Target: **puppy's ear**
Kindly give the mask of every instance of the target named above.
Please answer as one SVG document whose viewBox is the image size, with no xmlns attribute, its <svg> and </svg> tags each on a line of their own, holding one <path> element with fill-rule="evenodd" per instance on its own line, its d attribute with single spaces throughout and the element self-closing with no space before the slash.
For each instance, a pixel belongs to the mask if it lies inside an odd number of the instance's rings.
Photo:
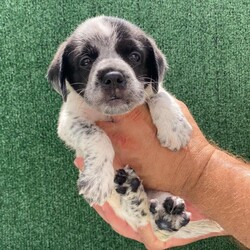
<svg viewBox="0 0 250 250">
<path fill-rule="evenodd" d="M 48 69 L 47 73 L 47 77 L 56 91 L 61 95 L 64 101 L 68 100 L 67 99 L 66 77 L 66 69 L 65 67 L 66 53 L 67 42 L 63 42 L 59 47 Z"/>
<path fill-rule="evenodd" d="M 165 57 L 158 47 L 157 46 L 155 42 L 152 38 L 147 38 L 147 43 L 148 51 L 149 51 L 146 63 L 147 64 L 148 76 L 153 80 L 152 84 L 152 88 L 155 94 L 156 93 L 157 93 L 159 88 L 159 84 L 162 83 L 165 75 L 165 73 L 168 68 L 168 66 Z"/>
</svg>

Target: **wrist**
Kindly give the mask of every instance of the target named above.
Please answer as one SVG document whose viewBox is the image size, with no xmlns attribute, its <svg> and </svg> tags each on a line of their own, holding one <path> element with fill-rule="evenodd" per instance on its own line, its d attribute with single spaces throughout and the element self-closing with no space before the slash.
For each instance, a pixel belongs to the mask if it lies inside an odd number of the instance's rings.
<svg viewBox="0 0 250 250">
<path fill-rule="evenodd" d="M 191 189 L 190 187 L 187 197 L 190 201 L 194 203 L 198 203 L 203 204 L 203 197 L 206 201 L 207 197 L 203 195 L 205 191 L 207 195 L 216 196 L 216 191 L 219 195 L 223 189 L 218 188 L 218 184 L 224 186 L 228 181 L 232 182 L 232 180 L 235 176 L 236 173 L 239 174 L 243 171 L 249 171 L 249 167 L 243 161 L 232 156 L 226 152 L 213 146 L 212 145 L 213 149 L 212 153 L 208 159 L 195 183 Z"/>
<path fill-rule="evenodd" d="M 204 175 L 206 174 L 206 170 L 217 151 L 216 147 L 207 142 L 208 143 L 199 149 L 199 150 L 190 148 L 188 153 L 187 154 L 186 167 L 185 165 L 185 161 L 183 168 L 186 168 L 186 179 L 184 179 L 183 184 L 180 188 L 178 195 L 187 199 L 191 202 L 193 200 L 193 196 L 199 191 L 200 182 L 204 181 L 203 180 Z"/>
<path fill-rule="evenodd" d="M 158 171 L 163 174 L 157 176 L 161 178 L 157 181 L 158 189 L 169 192 L 177 196 L 185 198 L 189 200 L 194 192 L 196 192 L 196 189 L 211 158 L 217 149 L 214 146 L 210 144 L 206 141 L 206 142 L 202 144 L 200 143 L 199 147 L 193 147 L 193 144 L 191 144 L 177 152 L 169 152 L 169 150 L 164 148 L 157 153 L 156 162 L 160 165 Z"/>
</svg>

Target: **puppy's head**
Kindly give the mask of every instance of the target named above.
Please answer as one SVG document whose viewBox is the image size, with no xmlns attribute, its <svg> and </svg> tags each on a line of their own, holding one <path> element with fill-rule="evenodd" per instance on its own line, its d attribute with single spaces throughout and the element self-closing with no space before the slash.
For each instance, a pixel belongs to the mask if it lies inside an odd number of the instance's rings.
<svg viewBox="0 0 250 250">
<path fill-rule="evenodd" d="M 62 96 L 66 102 L 68 90 L 75 91 L 82 96 L 85 102 L 93 108 L 105 114 L 110 115 L 120 114 L 128 112 L 138 105 L 142 104 L 147 96 L 157 92 L 159 83 L 163 81 L 165 71 L 167 67 L 166 61 L 163 55 L 157 47 L 153 39 L 149 37 L 140 29 L 134 25 L 122 19 L 111 17 L 100 16 L 95 18 L 90 19 L 81 24 L 65 42 L 61 44 L 48 70 L 48 78 L 52 83 L 54 87 Z"/>
</svg>

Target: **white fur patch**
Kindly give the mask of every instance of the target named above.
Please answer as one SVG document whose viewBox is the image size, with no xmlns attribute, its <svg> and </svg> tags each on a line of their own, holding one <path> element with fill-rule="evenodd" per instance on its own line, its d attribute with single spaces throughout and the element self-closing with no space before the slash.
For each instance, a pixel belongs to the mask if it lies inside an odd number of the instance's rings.
<svg viewBox="0 0 250 250">
<path fill-rule="evenodd" d="M 58 126 L 58 135 L 65 143 L 76 151 L 78 157 L 84 157 L 84 170 L 79 173 L 78 187 L 79 191 L 91 205 L 97 203 L 101 205 L 108 200 L 116 213 L 123 218 L 134 228 L 151 223 L 156 234 L 160 239 L 165 240 L 171 237 L 180 238 L 194 237 L 211 232 L 218 232 L 222 230 L 216 223 L 206 220 L 199 222 L 193 222 L 182 228 L 189 220 L 189 214 L 185 210 L 184 202 L 181 198 L 175 197 L 168 193 L 151 192 L 145 193 L 142 185 L 135 191 L 131 185 L 133 179 L 138 184 L 137 175 L 131 170 L 127 170 L 128 180 L 123 187 L 126 192 L 124 196 L 116 191 L 117 186 L 114 182 L 115 173 L 113 168 L 114 150 L 108 136 L 100 128 L 95 125 L 95 121 L 110 120 L 110 116 L 104 114 L 118 114 L 131 111 L 135 107 L 147 101 L 153 122 L 157 128 L 158 136 L 162 146 L 167 147 L 172 150 L 177 150 L 186 145 L 189 141 L 192 129 L 174 98 L 162 88 L 155 95 L 150 84 L 144 91 L 144 84 L 138 80 L 131 66 L 119 55 L 115 49 L 117 37 L 114 17 L 112 25 L 102 16 L 95 18 L 89 19 L 78 27 L 74 33 L 61 46 L 50 66 L 52 70 L 52 81 L 57 91 L 61 93 L 61 68 L 63 52 L 68 42 L 75 46 L 74 51 L 79 57 L 86 41 L 94 40 L 92 45 L 98 48 L 99 62 L 92 63 L 92 71 L 89 75 L 84 91 L 84 97 L 77 94 L 73 88 L 67 83 L 67 88 L 70 92 L 67 97 L 67 102 L 63 104 L 60 114 Z M 127 100 L 121 100 L 122 105 L 107 110 L 107 101 L 100 104 L 103 98 L 103 92 L 96 93 L 97 80 L 95 80 L 98 70 L 108 67 L 124 71 L 127 77 Z M 167 65 L 164 57 L 151 38 L 145 37 L 151 44 L 150 50 L 157 54 L 159 60 L 163 66 L 158 79 L 161 85 Z M 138 33 L 142 36 L 146 36 L 139 28 L 123 20 L 123 25 L 127 25 L 132 36 Z M 168 205 L 173 206 L 173 211 L 166 211 L 167 201 L 171 201 Z M 154 202 L 155 207 L 150 206 Z"/>
<path fill-rule="evenodd" d="M 178 105 L 173 97 L 167 92 L 161 88 L 159 92 L 151 98 L 148 102 L 149 107 L 153 122 L 157 128 L 157 136 L 162 146 L 166 147 L 174 151 L 178 150 L 181 148 L 186 146 L 190 139 L 190 134 L 191 136 L 192 129 L 190 125 L 182 113 Z"/>
</svg>

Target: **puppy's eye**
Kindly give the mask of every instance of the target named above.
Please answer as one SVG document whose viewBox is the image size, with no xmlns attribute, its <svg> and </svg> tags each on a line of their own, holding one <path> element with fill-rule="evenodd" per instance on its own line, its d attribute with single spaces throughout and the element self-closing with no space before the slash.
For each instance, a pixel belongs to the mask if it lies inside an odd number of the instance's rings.
<svg viewBox="0 0 250 250">
<path fill-rule="evenodd" d="M 80 61 L 80 66 L 85 67 L 89 66 L 90 65 L 92 61 L 90 57 L 88 56 L 84 56 Z"/>
<path fill-rule="evenodd" d="M 134 63 L 140 63 L 141 61 L 141 54 L 139 52 L 136 51 L 132 52 L 129 56 L 129 60 Z"/>
</svg>

